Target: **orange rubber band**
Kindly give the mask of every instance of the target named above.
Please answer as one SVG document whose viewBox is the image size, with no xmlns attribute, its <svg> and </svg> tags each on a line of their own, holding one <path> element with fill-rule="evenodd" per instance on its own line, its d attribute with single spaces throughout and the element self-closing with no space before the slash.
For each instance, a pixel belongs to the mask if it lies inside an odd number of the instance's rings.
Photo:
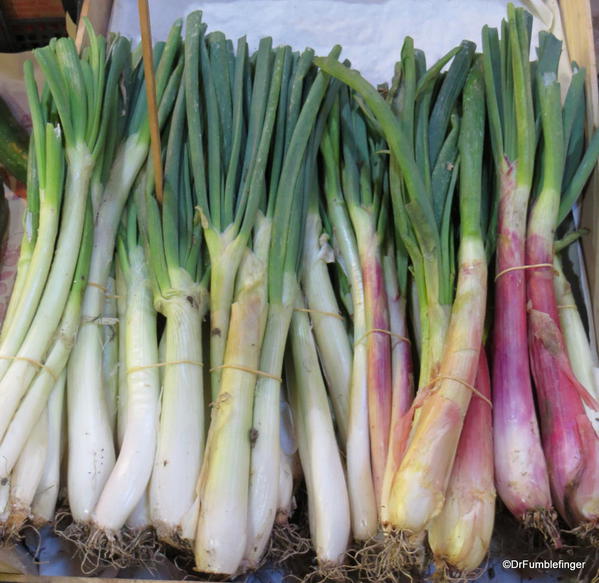
<svg viewBox="0 0 599 583">
<path fill-rule="evenodd" d="M 484 401 L 492 408 L 493 406 L 491 400 L 478 391 L 474 386 L 459 378 L 447 375 L 439 375 L 429 384 L 435 385 L 438 380 L 448 380 L 456 382 L 462 385 L 470 390 L 478 397 Z"/>
<path fill-rule="evenodd" d="M 45 371 L 56 381 L 58 381 L 58 377 L 56 373 L 51 369 L 44 364 L 36 360 L 27 357 L 11 356 L 4 356 L 0 355 L 0 359 L 7 360 L 21 361 L 26 362 L 40 369 Z"/>
<path fill-rule="evenodd" d="M 272 379 L 282 384 L 282 378 L 263 371 L 257 370 L 247 367 L 240 365 L 224 364 L 210 369 L 209 372 L 214 372 L 218 370 L 227 369 L 227 368 L 241 371 Z"/>
<path fill-rule="evenodd" d="M 202 363 L 197 361 L 185 360 L 181 360 L 177 361 L 171 361 L 140 366 L 129 368 L 126 373 L 127 375 L 132 373 L 142 371 L 146 369 L 157 368 L 164 367 L 169 365 L 173 365 L 186 364 L 202 367 L 205 365 Z"/>
<path fill-rule="evenodd" d="M 507 268 L 499 272 L 495 277 L 495 282 L 500 277 L 505 274 L 513 271 L 547 267 L 553 268 L 553 264 L 547 263 L 540 263 L 536 264 L 517 266 Z"/>
<path fill-rule="evenodd" d="M 374 333 L 382 333 L 399 340 L 411 344 L 411 340 L 407 337 L 397 334 L 385 329 L 374 328 L 369 330 L 359 338 L 360 339 L 353 344 L 356 346 L 362 342 L 366 338 L 370 335 Z"/>
<path fill-rule="evenodd" d="M 313 309 L 305 308 L 294 308 L 294 311 L 301 312 L 318 314 L 320 315 L 333 317 L 339 319 L 343 321 L 345 318 L 341 315 L 337 313 L 317 310 Z"/>
</svg>

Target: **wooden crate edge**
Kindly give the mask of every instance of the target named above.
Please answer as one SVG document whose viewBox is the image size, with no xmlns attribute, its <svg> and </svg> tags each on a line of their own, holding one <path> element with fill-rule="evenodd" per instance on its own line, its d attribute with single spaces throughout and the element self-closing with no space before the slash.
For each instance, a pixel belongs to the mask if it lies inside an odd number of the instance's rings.
<svg viewBox="0 0 599 583">
<path fill-rule="evenodd" d="M 599 127 L 599 90 L 597 82 L 597 68 L 594 41 L 591 0 L 561 0 L 559 4 L 565 33 L 565 39 L 571 60 L 576 62 L 586 69 L 587 116 L 587 130 L 588 134 Z M 596 169 L 587 187 L 582 203 L 582 226 L 590 229 L 590 234 L 583 238 L 583 250 L 585 265 L 589 283 L 593 317 L 595 328 L 594 332 L 595 338 L 599 340 L 599 272 L 596 259 L 599 255 L 599 230 L 597 226 L 599 222 L 599 173 Z"/>
</svg>

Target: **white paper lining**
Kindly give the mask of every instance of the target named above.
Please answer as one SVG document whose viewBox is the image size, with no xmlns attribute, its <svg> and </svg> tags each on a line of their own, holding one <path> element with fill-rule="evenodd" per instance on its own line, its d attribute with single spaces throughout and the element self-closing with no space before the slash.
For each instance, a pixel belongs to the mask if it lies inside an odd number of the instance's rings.
<svg viewBox="0 0 599 583">
<path fill-rule="evenodd" d="M 351 60 L 353 66 L 374 84 L 390 80 L 405 36 L 412 36 L 417 48 L 424 49 L 429 65 L 465 39 L 474 40 L 480 48 L 481 30 L 484 25 L 499 26 L 506 13 L 507 0 L 194 0 L 150 0 L 152 34 L 155 40 L 164 40 L 173 21 L 186 15 L 193 10 L 202 10 L 209 31 L 220 30 L 234 40 L 245 35 L 251 47 L 255 47 L 260 37 L 271 36 L 275 44 L 288 44 L 297 50 L 310 46 L 320 55 L 327 54 L 335 43 L 343 46 L 342 56 Z M 110 29 L 136 39 L 140 38 L 136 0 L 114 0 Z"/>
</svg>

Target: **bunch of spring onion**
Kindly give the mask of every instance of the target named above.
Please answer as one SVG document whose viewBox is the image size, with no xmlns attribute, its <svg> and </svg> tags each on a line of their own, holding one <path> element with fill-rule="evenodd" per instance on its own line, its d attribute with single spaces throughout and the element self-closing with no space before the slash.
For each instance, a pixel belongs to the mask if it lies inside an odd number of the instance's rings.
<svg viewBox="0 0 599 583">
<path fill-rule="evenodd" d="M 539 176 L 537 196 L 528 220 L 526 240 L 526 264 L 540 266 L 527 269 L 527 283 L 529 347 L 532 371 L 538 398 L 543 447 L 547 463 L 554 506 L 569 526 L 576 527 L 582 536 L 593 533 L 598 516 L 599 439 L 584 408 L 585 404 L 595 411 L 599 405 L 576 378 L 572 370 L 561 329 L 554 286 L 553 262 L 554 252 L 554 235 L 560 210 L 560 202 L 565 173 L 572 118 L 572 112 L 566 108 L 563 117 L 557 71 L 562 44 L 550 34 L 543 34 L 540 38 L 535 84 L 542 131 L 541 157 L 542 171 Z M 590 154 L 596 156 L 596 152 L 589 150 Z"/>
<path fill-rule="evenodd" d="M 117 37 L 109 46 L 88 27 L 90 47 L 80 58 L 71 39 L 60 39 L 33 53 L 45 77 L 46 84 L 41 100 L 36 89 L 31 63 L 25 65 L 25 76 L 33 123 L 32 168 L 30 179 L 31 200 L 26 220 L 24 254 L 30 258 L 22 263 L 3 328 L 0 352 L 1 391 L 2 410 L 0 447 L 4 460 L 1 481 L 6 484 L 22 450 L 30 455 L 36 440 L 51 448 L 44 454 L 38 453 L 37 472 L 17 472 L 18 489 L 13 506 L 21 517 L 12 521 L 18 526 L 29 515 L 32 499 L 40 480 L 56 479 L 58 472 L 57 433 L 62 409 L 54 398 L 49 404 L 49 398 L 54 389 L 59 393 L 64 390 L 62 374 L 71 350 L 79 319 L 81 282 L 87 278 L 88 237 L 92 236 L 91 226 L 84 228 L 87 219 L 91 220 L 90 182 L 94 171 L 111 154 L 105 148 L 110 122 L 121 111 L 117 89 L 129 56 L 128 41 Z M 36 427 L 38 420 L 47 418 L 47 436 L 41 436 L 43 429 Z M 52 468 L 43 468 L 47 453 L 53 457 Z M 53 510 L 48 507 L 40 515 L 51 517 Z M 54 495 L 46 504 L 52 505 L 56 500 Z M 31 483 L 23 484 L 23 479 L 30 479 Z"/>
<path fill-rule="evenodd" d="M 189 158 L 184 138 L 185 126 L 185 89 L 179 87 L 166 138 L 165 184 L 163 201 L 159 202 L 155 199 L 149 164 L 142 172 L 127 214 L 126 236 L 121 237 L 118 273 L 125 279 L 124 308 L 120 324 L 123 328 L 123 384 L 118 397 L 127 403 L 120 413 L 121 435 L 116 463 L 101 493 L 92 518 L 97 529 L 93 545 L 102 546 L 98 531 L 106 534 L 108 539 L 121 538 L 124 548 L 109 547 L 106 554 L 111 560 L 120 560 L 119 553 L 140 556 L 149 550 L 143 543 L 143 535 L 153 527 L 158 538 L 176 547 L 193 536 L 196 499 L 195 490 L 203 449 L 204 427 L 204 402 L 202 365 L 201 322 L 205 308 L 205 281 L 202 264 L 200 227 L 194 219 L 195 206 L 192 194 Z M 164 315 L 165 322 L 160 343 L 162 348 L 160 361 L 155 310 Z M 180 439 L 174 427 L 184 428 L 186 439 Z"/>
<path fill-rule="evenodd" d="M 441 512 L 433 519 L 428 528 L 428 540 L 438 568 L 457 572 L 461 577 L 475 571 L 483 561 L 488 551 L 494 524 L 495 502 L 492 431 L 491 392 L 488 366 L 485 351 L 483 346 L 466 382 L 472 383 L 468 388 L 472 394 L 465 416 Z M 481 226 L 482 165 L 483 161 L 485 118 L 485 102 L 482 60 L 477 58 L 467 79 L 462 98 L 462 116 L 459 140 L 460 170 L 460 271 L 458 277 L 456 302 L 468 303 L 468 294 L 479 295 L 480 280 L 469 290 L 464 293 L 462 285 L 468 276 L 468 271 L 474 271 L 476 263 L 467 264 L 464 259 L 470 245 L 478 245 L 482 239 Z M 456 317 L 457 308 L 454 303 L 451 320 Z M 482 265 L 482 257 L 478 254 L 475 261 Z M 472 344 L 466 350 L 472 351 Z"/>
<path fill-rule="evenodd" d="M 494 494 L 490 432 L 490 404 L 485 360 L 479 357 L 485 313 L 486 257 L 481 231 L 488 228 L 488 217 L 481 223 L 483 130 L 484 126 L 484 89 L 482 81 L 482 64 L 479 60 L 469 74 L 470 62 L 454 62 L 453 77 L 450 70 L 440 87 L 441 95 L 429 119 L 427 114 L 433 92 L 430 87 L 443 64 L 423 76 L 423 68 L 414 66 L 413 50 L 408 40 L 389 98 L 400 124 L 378 94 L 354 73 L 329 59 L 318 61 L 324 69 L 348 83 L 359 92 L 387 138 L 391 152 L 391 186 L 398 230 L 411 257 L 419 295 L 423 334 L 421 357 L 421 376 L 434 374 L 433 385 L 421 381 L 421 393 L 414 406 L 421 410 L 408 441 L 409 420 L 400 424 L 397 413 L 393 416 L 398 426 L 396 455 L 386 467 L 393 472 L 382 524 L 394 527 L 421 541 L 424 528 L 432 529 L 429 540 L 437 557 L 463 572 L 476 568 L 487 552 L 493 525 Z M 438 319 L 430 323 L 422 316 L 428 293 L 434 301 L 438 273 L 431 269 L 431 256 L 443 256 L 441 263 L 449 276 L 453 268 L 451 212 L 458 165 L 460 169 L 460 230 L 462 235 L 458 263 L 458 282 L 447 339 L 435 334 L 436 340 L 445 351 L 439 370 L 428 368 L 425 347 L 430 351 L 430 327 L 439 325 Z M 443 136 L 452 112 L 454 129 L 442 139 L 435 170 L 430 174 L 430 153 L 439 139 L 437 131 Z M 430 93 L 414 114 L 409 108 L 415 94 L 429 88 Z M 460 440 L 463 419 L 473 392 L 477 393 L 464 437 Z M 464 517 L 462 513 L 467 496 L 480 501 L 480 507 Z M 468 83 L 460 111 L 453 109 L 468 75 Z M 488 438 L 481 443 L 473 441 L 471 435 L 481 429 L 486 430 Z M 474 475 L 485 485 L 485 496 L 480 497 Z M 410 151 L 404 128 L 410 136 L 415 134 L 415 147 Z M 400 543 L 393 539 L 390 546 L 397 556 Z M 480 390 L 473 387 L 480 367 Z M 465 536 L 446 537 L 461 528 Z M 409 403 L 399 410 L 411 416 Z M 441 251 L 435 247 L 435 240 L 445 243 Z M 451 279 L 446 278 L 447 290 L 451 296 Z M 464 116 L 465 127 L 459 123 L 458 112 Z M 457 463 L 452 474 L 452 463 L 457 450 Z M 463 540 L 476 540 L 476 544 L 464 545 Z M 420 168 L 413 157 L 415 152 L 419 155 Z M 427 210 L 431 227 L 426 229 Z M 424 77 L 417 82 L 417 71 Z M 460 158 L 457 162 L 458 136 Z M 404 555 L 399 563 L 410 559 Z M 467 44 L 463 51 L 472 50 Z"/>
<path fill-rule="evenodd" d="M 451 180 L 456 155 L 458 130 L 456 116 L 450 130 L 451 115 L 469 69 L 473 48 L 467 44 L 451 53 L 427 73 L 420 62 L 418 68 L 409 39 L 404 47 L 404 58 L 393 89 L 400 94 L 390 100 L 397 111 L 397 118 L 390 106 L 356 73 L 329 59 L 318 63 L 327 71 L 347 82 L 360 93 L 385 135 L 392 153 L 392 196 L 399 233 L 412 260 L 419 297 L 422 335 L 420 386 L 426 397 L 429 381 L 439 373 L 441 355 L 445 342 L 446 314 L 452 291 L 452 233 L 450 228 L 451 202 L 455 180 Z M 384 525 L 417 534 L 421 533 L 432 516 L 440 510 L 441 498 L 433 492 L 424 517 L 409 516 L 423 502 L 422 493 L 413 488 L 415 499 L 409 499 L 407 491 L 403 492 L 403 485 L 410 490 L 416 481 L 407 478 L 410 468 L 409 458 L 400 464 L 401 453 L 389 467 L 393 473 L 384 510 Z M 457 52 L 449 73 L 439 84 L 436 103 L 430 106 L 440 69 Z M 444 379 L 443 383 L 463 394 L 466 407 L 470 392 L 457 382 Z M 444 489 L 448 471 L 443 471 L 438 488 Z M 414 446 L 415 436 L 408 447 L 407 454 Z M 455 423 L 457 437 L 462 423 Z M 432 391 L 431 398 L 435 397 L 442 389 Z M 481 328 L 485 312 L 481 309 Z M 480 347 L 480 340 L 476 347 L 476 354 Z M 443 376 L 454 376 L 449 371 Z M 417 93 L 421 100 L 414 101 Z M 476 371 L 477 359 L 472 368 Z"/>
<path fill-rule="evenodd" d="M 111 540 L 119 527 L 97 507 L 115 464 L 115 439 L 105 385 L 102 348 L 104 334 L 102 320 L 109 279 L 112 270 L 117 231 L 124 206 L 130 194 L 134 182 L 147 156 L 150 137 L 142 65 L 139 61 L 124 81 L 128 100 L 125 107 L 126 118 L 113 120 L 106 116 L 106 123 L 110 125 L 114 157 L 97 177 L 94 200 L 94 239 L 88 286 L 83 300 L 81 326 L 69 363 L 67 379 L 69 444 L 68 483 L 69 508 L 74 520 L 69 537 L 85 539 L 79 532 L 80 527 L 88 531 L 95 541 L 103 539 L 96 533 L 105 533 Z M 157 63 L 156 89 L 159 106 L 159 121 L 163 126 L 171 112 L 182 74 L 180 22 L 176 22 L 166 43 L 159 43 L 155 51 Z"/>
<path fill-rule="evenodd" d="M 536 136 L 531 77 L 530 52 L 532 16 L 523 10 L 517 10 L 510 6 L 507 21 L 503 23 L 501 40 L 496 29 L 485 28 L 483 32 L 484 63 L 490 126 L 499 196 L 497 236 L 493 354 L 493 416 L 496 484 L 501 498 L 511 512 L 525 524 L 538 528 L 554 543 L 558 540 L 545 459 L 542 450 L 529 369 L 526 305 L 525 271 L 519 268 L 524 265 L 527 209 L 533 180 Z"/>
<path fill-rule="evenodd" d="M 407 265 L 403 262 L 396 263 L 393 245 L 389 245 L 387 224 L 388 170 L 380 136 L 368 129 L 368 121 L 351 94 L 343 88 L 338 102 L 330 115 L 327 129 L 321 146 L 327 214 L 334 233 L 334 242 L 350 282 L 352 300 L 351 321 L 353 328 L 353 360 L 346 435 L 348 484 L 351 502 L 353 536 L 355 540 L 367 540 L 376 534 L 379 512 L 383 513 L 384 481 L 388 459 L 396 459 L 396 436 L 402 434 L 400 420 L 411 400 L 411 361 L 405 314 L 405 296 L 399 295 L 397 270 L 404 272 L 404 294 Z M 342 349 L 347 342 L 347 332 L 341 332 L 333 337 L 333 343 Z M 341 417 L 338 422 L 341 429 L 344 421 Z"/>
<path fill-rule="evenodd" d="M 210 281 L 210 367 L 212 411 L 198 485 L 199 509 L 193 535 L 196 564 L 203 571 L 232 574 L 239 569 L 246 550 L 247 537 L 252 407 L 267 314 L 267 264 L 272 224 L 258 211 L 264 202 L 265 172 L 272 140 L 283 74 L 284 48 L 273 53 L 271 39 L 263 39 L 251 65 L 245 38 L 239 39 L 236 53 L 220 32 L 206 36 L 198 13 L 192 13 L 187 20 L 185 87 L 187 106 L 187 128 L 194 189 L 211 264 Z"/>
<path fill-rule="evenodd" d="M 351 531 L 350 500 L 342 457 L 345 434 L 343 429 L 348 421 L 349 383 L 341 384 L 342 377 L 336 377 L 337 382 L 325 383 L 326 374 L 334 365 L 330 357 L 338 350 L 334 347 L 328 353 L 323 345 L 324 339 L 312 330 L 314 319 L 324 317 L 339 322 L 339 308 L 333 293 L 328 293 L 321 308 L 313 307 L 316 294 L 313 287 L 315 274 L 306 274 L 314 265 L 313 245 L 315 232 L 306 231 L 302 258 L 303 286 L 297 293 L 290 331 L 290 354 L 287 367 L 287 391 L 297 434 L 299 455 L 306 482 L 310 535 L 317 562 L 318 573 L 332 578 L 345 560 L 345 554 L 349 544 Z M 311 139 L 299 188 L 295 196 L 307 203 L 312 220 L 316 219 L 315 197 L 318 192 L 316 159 L 330 109 L 337 98 L 337 84 L 332 84 Z M 343 328 L 336 327 L 336 331 L 344 336 L 333 338 L 332 344 L 348 347 L 348 337 Z M 322 284 L 326 287 L 330 280 L 326 271 L 319 270 L 323 277 Z M 325 82 L 321 72 L 315 82 L 314 87 Z M 341 365 L 349 365 L 351 361 L 348 357 Z M 320 332 L 327 328 L 321 323 Z M 317 260 L 316 267 L 322 267 Z M 312 229 L 318 224 L 312 223 Z"/>
<path fill-rule="evenodd" d="M 260 371 L 268 373 L 257 380 L 253 413 L 254 440 L 251 455 L 248 528 L 245 562 L 250 567 L 256 566 L 263 556 L 270 538 L 275 519 L 284 533 L 288 523 L 291 490 L 284 486 L 288 463 L 279 438 L 281 428 L 280 400 L 281 388 L 274 376 L 281 376 L 287 337 L 293 312 L 304 309 L 300 295 L 298 269 L 302 248 L 303 227 L 309 196 L 313 194 L 318 146 L 335 90 L 321 72 L 313 78 L 312 51 L 307 51 L 298 56 L 286 49 L 283 78 L 277 114 L 271 171 L 268 177 L 269 195 L 265 216 L 272 226 L 268 265 L 268 316 L 260 361 Z M 310 427 L 309 445 L 330 443 L 330 455 L 322 459 L 322 465 L 314 464 L 312 456 L 305 457 L 305 440 L 299 445 L 299 455 L 306 459 L 305 465 L 314 465 L 312 475 L 332 469 L 331 481 L 340 488 L 330 488 L 321 500 L 329 512 L 316 511 L 313 527 L 317 557 L 322 564 L 341 562 L 349 535 L 343 516 L 349 513 L 343 473 L 331 419 L 327 431 L 322 436 L 320 427 Z"/>
<path fill-rule="evenodd" d="M 197 86 L 197 71 L 191 69 L 186 81 L 191 98 L 199 102 L 199 86 L 205 91 L 206 119 L 201 119 L 194 110 L 188 112 L 189 136 L 198 124 L 206 124 L 207 145 L 191 142 L 191 160 L 201 160 L 205 148 L 205 160 L 193 168 L 206 168 L 207 182 L 198 171 L 194 177 L 211 264 L 211 371 L 214 402 L 198 489 L 200 506 L 195 542 L 196 564 L 202 571 L 231 574 L 244 567 L 257 565 L 266 549 L 277 512 L 281 452 L 279 448 L 280 381 L 285 343 L 297 292 L 297 261 L 301 238 L 301 220 L 291 223 L 291 217 L 301 218 L 302 205 L 295 186 L 302 169 L 302 161 L 328 82 L 320 75 L 313 79 L 310 50 L 298 58 L 285 46 L 272 52 L 269 38 L 263 40 L 257 53 L 249 108 L 244 100 L 248 88 L 245 39 L 241 39 L 234 65 L 235 77 L 229 78 L 224 69 L 203 61 L 210 58 L 233 59 L 234 55 L 215 43 L 220 37 L 206 37 L 209 52 L 201 49 L 202 35 L 199 31 L 201 83 Z M 219 177 L 221 170 L 225 173 L 224 183 Z M 232 261 L 223 261 L 223 253 Z M 238 461 L 231 465 L 231 455 Z"/>
</svg>

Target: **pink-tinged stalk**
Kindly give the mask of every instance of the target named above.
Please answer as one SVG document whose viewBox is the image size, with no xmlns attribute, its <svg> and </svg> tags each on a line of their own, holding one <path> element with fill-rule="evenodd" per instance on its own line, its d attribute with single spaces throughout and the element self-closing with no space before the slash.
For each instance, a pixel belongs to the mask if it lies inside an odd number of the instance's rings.
<svg viewBox="0 0 599 583">
<path fill-rule="evenodd" d="M 393 478 L 400 465 L 408 440 L 412 416 L 410 412 L 413 396 L 413 367 L 410 343 L 408 339 L 408 332 L 406 310 L 406 298 L 401 295 L 397 283 L 397 273 L 395 265 L 395 259 L 392 252 L 386 254 L 383 261 L 391 336 L 392 391 L 391 412 L 391 420 L 389 438 L 389 445 L 384 478 L 381 505 L 381 521 L 384 528 L 388 522 L 387 504 Z"/>
<path fill-rule="evenodd" d="M 486 288 L 487 268 L 484 248 L 480 238 L 466 238 L 460 245 L 457 289 L 446 340 L 446 347 L 439 374 L 433 381 L 428 391 L 423 391 L 418 400 L 422 403 L 420 415 L 408 447 L 393 481 L 389 502 L 389 517 L 391 525 L 399 530 L 415 533 L 421 533 L 431 520 L 441 512 L 464 419 L 472 394 L 471 388 L 476 378 L 480 348 L 482 340 L 486 301 Z"/>
<path fill-rule="evenodd" d="M 533 396 L 528 355 L 526 304 L 526 270 L 518 269 L 507 272 L 505 270 L 524 265 L 527 202 L 529 194 L 528 188 L 517 187 L 515 180 L 515 166 L 505 162 L 500 174 L 500 191 L 495 294 L 493 361 L 493 431 L 495 454 L 495 476 L 498 493 L 510 512 L 525 523 L 551 526 L 553 513 L 546 461 L 543 452 Z"/>
<path fill-rule="evenodd" d="M 439 375 L 430 382 L 430 391 L 421 390 L 417 400 L 422 402 L 421 412 L 408 447 L 393 482 L 389 507 L 389 515 L 392 526 L 405 533 L 415 535 L 423 532 L 429 524 L 442 510 L 463 423 L 472 395 L 477 372 L 485 318 L 487 287 L 487 260 L 481 232 L 480 217 L 482 157 L 484 134 L 484 96 L 481 61 L 477 60 L 472 67 L 466 81 L 462 97 L 463 111 L 459 140 L 460 166 L 460 240 L 458 258 L 457 285 Z"/>
<path fill-rule="evenodd" d="M 554 273 L 551 267 L 527 269 L 530 358 L 539 406 L 544 450 L 548 466 L 553 501 L 559 512 L 569 525 L 577 526 L 583 523 L 594 525 L 599 518 L 599 441 L 584 410 L 583 400 L 597 409 L 597 404 L 578 381 L 571 369 L 559 323 L 559 317 L 553 282 Z M 542 228 L 548 220 L 541 205 L 536 205 L 531 217 L 526 246 L 527 264 L 553 264 L 553 239 L 544 234 L 548 231 Z"/>
<path fill-rule="evenodd" d="M 584 534 L 596 528 L 599 517 L 599 441 L 585 412 L 583 401 L 599 410 L 597 403 L 576 378 L 572 370 L 559 324 L 559 318 L 553 279 L 554 238 L 559 208 L 565 157 L 560 95 L 560 89 L 555 70 L 539 70 L 538 90 L 543 132 L 543 182 L 529 219 L 526 246 L 526 261 L 529 266 L 538 265 L 527 269 L 527 288 L 529 328 L 529 351 L 540 414 L 542 438 L 554 505 L 569 525 L 581 527 Z"/>
<path fill-rule="evenodd" d="M 442 512 L 432 523 L 429 529 L 429 541 L 438 568 L 458 572 L 462 575 L 466 575 L 479 567 L 487 554 L 493 529 L 496 497 L 494 481 L 493 446 L 490 375 L 485 350 L 481 349 L 475 387 L 479 393 L 472 396 L 465 419 Z"/>
<path fill-rule="evenodd" d="M 367 330 L 365 339 L 356 338 L 356 342 L 366 342 L 367 350 L 367 377 L 371 459 L 373 479 L 377 504 L 380 510 L 382 497 L 384 477 L 388 451 L 391 420 L 391 403 L 392 399 L 391 378 L 391 343 L 389 333 L 389 317 L 383 268 L 378 237 L 373 227 L 366 233 L 358 233 L 358 242 L 364 285 Z"/>
</svg>

